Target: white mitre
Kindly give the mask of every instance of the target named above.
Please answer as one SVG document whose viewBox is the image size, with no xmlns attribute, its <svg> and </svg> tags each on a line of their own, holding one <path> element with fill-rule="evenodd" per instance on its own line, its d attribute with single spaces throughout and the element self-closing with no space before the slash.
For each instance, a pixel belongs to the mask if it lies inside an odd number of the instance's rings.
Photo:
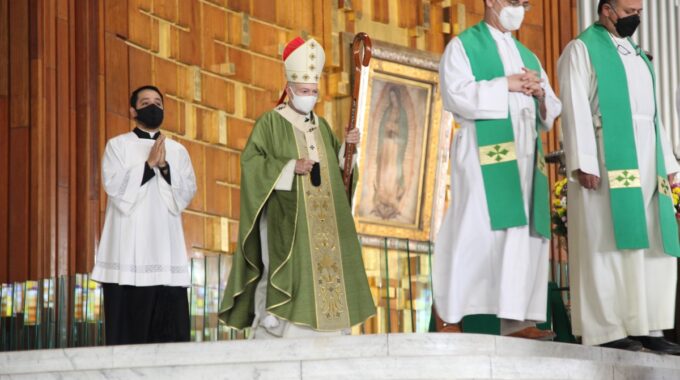
<svg viewBox="0 0 680 380">
<path fill-rule="evenodd" d="M 322 46 L 315 40 L 311 38 L 306 41 L 299 36 L 286 45 L 283 54 L 286 78 L 288 82 L 297 83 L 318 83 L 325 63 L 325 54 Z"/>
</svg>

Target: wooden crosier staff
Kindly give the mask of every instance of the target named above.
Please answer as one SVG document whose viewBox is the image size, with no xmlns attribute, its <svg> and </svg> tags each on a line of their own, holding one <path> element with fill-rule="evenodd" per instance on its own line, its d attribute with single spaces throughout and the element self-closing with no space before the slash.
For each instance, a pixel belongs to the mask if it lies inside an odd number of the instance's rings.
<svg viewBox="0 0 680 380">
<path fill-rule="evenodd" d="M 361 82 L 362 67 L 368 67 L 372 54 L 372 45 L 370 37 L 366 33 L 362 32 L 356 35 L 352 44 L 352 48 L 354 63 L 354 77 L 350 117 L 349 125 L 347 131 L 348 132 L 358 127 L 357 123 L 358 105 L 360 92 Z M 354 156 L 356 151 L 355 144 L 346 143 L 345 156 L 343 175 L 343 180 L 348 197 L 351 202 L 352 194 L 352 172 Z"/>
</svg>

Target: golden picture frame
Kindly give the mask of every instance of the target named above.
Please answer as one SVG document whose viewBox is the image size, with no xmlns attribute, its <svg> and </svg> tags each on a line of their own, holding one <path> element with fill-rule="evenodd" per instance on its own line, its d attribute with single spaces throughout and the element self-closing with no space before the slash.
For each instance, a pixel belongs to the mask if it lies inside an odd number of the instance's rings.
<svg viewBox="0 0 680 380">
<path fill-rule="evenodd" d="M 444 212 L 447 187 L 447 172 L 452 123 L 452 118 L 442 111 L 438 72 L 439 56 L 378 41 L 373 41 L 373 51 L 368 70 L 368 79 L 366 89 L 366 106 L 360 147 L 358 165 L 360 175 L 353 201 L 353 211 L 358 231 L 364 243 L 372 241 L 376 238 L 407 239 L 417 241 L 433 241 Z"/>
</svg>

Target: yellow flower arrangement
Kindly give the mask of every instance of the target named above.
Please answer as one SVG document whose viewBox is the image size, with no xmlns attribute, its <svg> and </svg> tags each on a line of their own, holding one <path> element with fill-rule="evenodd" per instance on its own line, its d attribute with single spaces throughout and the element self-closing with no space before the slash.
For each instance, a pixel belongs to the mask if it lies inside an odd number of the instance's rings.
<svg viewBox="0 0 680 380">
<path fill-rule="evenodd" d="M 553 192 L 554 198 L 552 204 L 554 210 L 551 218 L 554 226 L 553 231 L 556 235 L 565 236 L 567 235 L 567 194 L 568 182 L 566 178 L 563 178 L 555 183 Z"/>
<path fill-rule="evenodd" d="M 675 183 L 671 185 L 672 193 L 672 198 L 676 213 L 676 218 L 680 218 L 680 183 Z"/>
</svg>

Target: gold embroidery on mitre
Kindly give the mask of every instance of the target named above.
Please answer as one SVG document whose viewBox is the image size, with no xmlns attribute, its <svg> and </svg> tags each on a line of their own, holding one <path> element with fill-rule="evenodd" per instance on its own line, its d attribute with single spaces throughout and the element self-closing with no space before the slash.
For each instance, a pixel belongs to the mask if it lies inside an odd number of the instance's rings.
<svg viewBox="0 0 680 380">
<path fill-rule="evenodd" d="M 625 169 L 623 170 L 616 170 L 608 171 L 608 176 L 610 187 L 611 189 L 624 188 L 637 188 L 641 187 L 639 171 L 638 169 Z"/>
<path fill-rule="evenodd" d="M 481 165 L 488 165 L 501 163 L 516 160 L 516 151 L 514 142 L 509 142 L 507 143 L 503 143 L 495 144 L 479 147 L 479 156 Z"/>
</svg>

